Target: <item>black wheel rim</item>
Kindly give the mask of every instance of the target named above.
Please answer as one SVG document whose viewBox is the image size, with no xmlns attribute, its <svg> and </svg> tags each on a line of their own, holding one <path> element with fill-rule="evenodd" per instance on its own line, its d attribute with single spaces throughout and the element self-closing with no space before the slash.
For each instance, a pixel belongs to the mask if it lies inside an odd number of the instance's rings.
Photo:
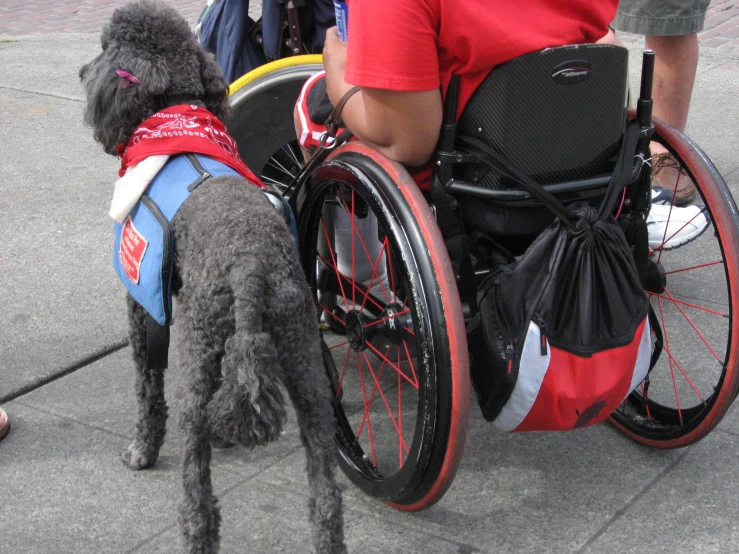
<svg viewBox="0 0 739 554">
<path fill-rule="evenodd" d="M 682 446 L 681 439 L 696 429 L 708 418 L 725 383 L 732 350 L 732 268 L 727 267 L 725 253 L 728 235 L 710 209 L 705 191 L 696 185 L 698 195 L 689 205 L 703 206 L 709 225 L 702 233 L 683 244 L 676 240 L 694 221 L 699 223 L 701 215 L 681 218 L 679 223 L 670 218 L 680 216 L 680 210 L 673 203 L 662 210 L 668 215 L 659 244 L 650 246 L 650 261 L 659 274 L 647 291 L 654 314 L 652 321 L 653 348 L 661 348 L 658 359 L 645 382 L 638 386 L 613 415 L 615 422 L 638 437 L 657 443 L 676 440 L 676 446 Z M 694 184 L 698 183 L 688 166 L 663 138 L 653 137 L 672 153 L 679 166 Z M 675 188 L 682 183 L 678 170 L 668 181 Z M 710 429 L 685 444 L 689 444 L 707 433 Z"/>
<path fill-rule="evenodd" d="M 419 362 L 418 354 L 428 342 L 425 332 L 429 323 L 423 323 L 416 307 L 417 295 L 405 293 L 417 286 L 412 277 L 402 270 L 404 259 L 408 260 L 408 246 L 386 221 L 377 221 L 385 261 L 386 284 L 379 285 L 374 271 L 369 281 L 353 279 L 337 260 L 333 246 L 324 249 L 329 255 L 321 254 L 318 244 L 319 235 L 332 239 L 329 227 L 321 216 L 325 214 L 324 207 L 359 219 L 368 206 L 380 213 L 377 197 L 373 198 L 357 183 L 337 182 L 322 183 L 312 191 L 301 216 L 301 248 L 309 283 L 316 297 L 322 328 L 325 363 L 335 389 L 335 409 L 337 420 L 337 440 L 342 468 L 357 485 L 370 495 L 385 500 L 404 499 L 422 478 L 432 434 L 436 398 L 428 393 L 435 390 L 432 361 Z M 364 243 L 359 252 L 358 257 L 367 257 Z M 381 265 L 383 259 L 373 256 L 375 266 Z M 333 296 L 333 306 L 325 300 Z"/>
</svg>

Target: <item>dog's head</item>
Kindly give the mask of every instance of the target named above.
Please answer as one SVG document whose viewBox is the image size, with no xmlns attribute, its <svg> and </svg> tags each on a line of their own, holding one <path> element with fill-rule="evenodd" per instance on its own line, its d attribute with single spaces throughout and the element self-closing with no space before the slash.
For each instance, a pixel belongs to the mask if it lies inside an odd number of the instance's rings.
<svg viewBox="0 0 739 554">
<path fill-rule="evenodd" d="M 199 103 L 220 119 L 225 119 L 228 114 L 227 84 L 212 54 L 201 49 L 184 18 L 164 3 L 147 0 L 141 0 L 117 9 L 105 26 L 101 35 L 102 53 L 80 69 L 79 75 L 87 94 L 85 122 L 93 128 L 94 136 L 108 154 L 115 155 L 117 145 L 126 144 L 134 129 L 143 121 L 155 113 L 169 106 L 186 103 Z"/>
</svg>

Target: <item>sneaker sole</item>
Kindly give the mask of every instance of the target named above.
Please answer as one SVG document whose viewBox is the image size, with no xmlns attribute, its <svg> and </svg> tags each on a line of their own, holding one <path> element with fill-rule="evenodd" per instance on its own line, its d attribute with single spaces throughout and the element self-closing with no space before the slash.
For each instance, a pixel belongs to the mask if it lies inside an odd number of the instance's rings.
<svg viewBox="0 0 739 554">
<path fill-rule="evenodd" d="M 710 226 L 710 219 L 703 228 L 694 232 L 694 233 L 680 238 L 676 238 L 669 241 L 670 245 L 666 244 L 662 247 L 662 251 L 667 251 L 675 249 L 685 245 L 695 240 L 701 236 Z M 650 248 L 653 248 L 650 243 Z"/>
</svg>

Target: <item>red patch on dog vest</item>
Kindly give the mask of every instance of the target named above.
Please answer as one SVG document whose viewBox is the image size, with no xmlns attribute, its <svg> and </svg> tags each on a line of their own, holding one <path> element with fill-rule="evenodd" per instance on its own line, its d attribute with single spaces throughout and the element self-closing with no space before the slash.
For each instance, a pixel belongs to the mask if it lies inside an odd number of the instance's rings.
<svg viewBox="0 0 739 554">
<path fill-rule="evenodd" d="M 123 226 L 120 239 L 119 258 L 124 269 L 128 277 L 134 284 L 138 284 L 139 280 L 139 269 L 147 247 L 148 242 L 136 229 L 133 224 L 130 216 L 128 216 Z"/>
</svg>

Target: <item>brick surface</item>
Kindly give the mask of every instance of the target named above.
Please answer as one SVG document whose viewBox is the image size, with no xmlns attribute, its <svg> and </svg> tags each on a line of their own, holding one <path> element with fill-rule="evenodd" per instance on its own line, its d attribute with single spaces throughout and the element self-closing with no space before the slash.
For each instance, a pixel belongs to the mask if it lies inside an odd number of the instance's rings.
<svg viewBox="0 0 739 554">
<path fill-rule="evenodd" d="M 116 8 L 129 2 L 131 0 L 1 0 L 0 5 L 0 36 L 16 36 L 45 34 L 55 32 L 99 32 L 104 24 Z M 176 8 L 190 24 L 195 24 L 206 3 L 206 0 L 166 0 L 169 4 Z M 249 11 L 252 15 L 261 13 L 261 2 L 253 0 Z"/>
<path fill-rule="evenodd" d="M 0 36 L 16 36 L 57 32 L 99 32 L 116 7 L 125 4 L 129 0 L 1 0 L 0 5 Z M 739 0 L 712 0 L 707 13 L 704 31 L 699 34 L 701 47 L 723 50 L 739 50 Z M 195 23 L 205 4 L 205 0 L 168 0 L 191 24 Z M 261 10 L 261 1 L 251 0 L 250 14 L 257 17 Z M 624 42 L 635 42 L 642 37 L 623 33 L 619 35 Z"/>
</svg>

